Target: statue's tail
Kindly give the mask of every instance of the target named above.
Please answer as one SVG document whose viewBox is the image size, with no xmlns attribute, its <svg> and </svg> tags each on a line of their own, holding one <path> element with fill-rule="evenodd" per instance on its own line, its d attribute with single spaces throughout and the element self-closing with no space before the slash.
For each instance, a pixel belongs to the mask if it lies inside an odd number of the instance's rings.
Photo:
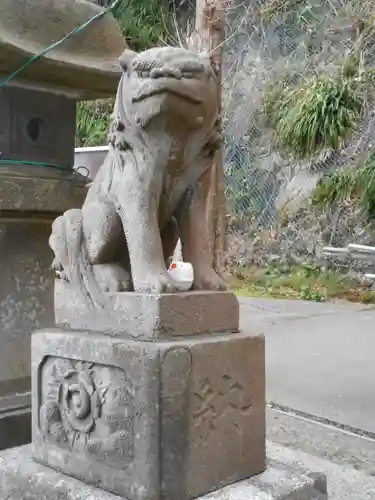
<svg viewBox="0 0 375 500">
<path fill-rule="evenodd" d="M 72 209 L 67 211 L 53 222 L 51 235 L 49 239 L 49 244 L 55 255 L 52 267 L 59 274 L 60 278 L 71 284 L 79 293 L 82 299 L 87 306 L 93 308 L 100 308 L 104 307 L 104 303 L 102 304 L 100 291 L 96 282 L 83 240 L 82 210 L 78 209 Z"/>
</svg>

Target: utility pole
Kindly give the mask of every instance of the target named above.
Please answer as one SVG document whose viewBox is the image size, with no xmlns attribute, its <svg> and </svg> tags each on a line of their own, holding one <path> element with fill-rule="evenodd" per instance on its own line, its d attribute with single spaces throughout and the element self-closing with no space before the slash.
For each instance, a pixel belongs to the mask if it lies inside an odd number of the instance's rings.
<svg viewBox="0 0 375 500">
<path fill-rule="evenodd" d="M 191 49 L 203 52 L 207 52 L 211 55 L 212 61 L 218 76 L 218 89 L 220 112 L 221 114 L 221 80 L 223 53 L 223 48 L 225 33 L 225 18 L 226 8 L 230 0 L 196 0 L 196 11 L 195 30 L 188 42 Z M 210 242 L 213 259 L 214 268 L 219 271 L 221 267 L 223 253 L 226 247 L 226 211 L 225 188 L 223 157 L 223 148 L 221 147 L 216 153 L 211 167 L 210 200 L 207 216 L 210 224 Z"/>
</svg>

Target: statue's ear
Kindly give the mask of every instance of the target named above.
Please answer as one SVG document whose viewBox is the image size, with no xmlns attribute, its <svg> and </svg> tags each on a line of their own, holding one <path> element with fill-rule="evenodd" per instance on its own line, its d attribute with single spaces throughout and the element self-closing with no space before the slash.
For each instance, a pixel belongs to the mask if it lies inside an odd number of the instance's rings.
<svg viewBox="0 0 375 500">
<path fill-rule="evenodd" d="M 119 59 L 120 65 L 122 69 L 125 73 L 128 72 L 129 69 L 133 60 L 138 54 L 132 50 L 126 49 L 120 57 Z"/>
</svg>

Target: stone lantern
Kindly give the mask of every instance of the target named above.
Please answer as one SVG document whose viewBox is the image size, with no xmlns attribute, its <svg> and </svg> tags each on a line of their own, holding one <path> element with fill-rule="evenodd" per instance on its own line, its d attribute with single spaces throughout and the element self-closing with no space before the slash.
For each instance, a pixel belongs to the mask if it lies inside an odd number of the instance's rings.
<svg viewBox="0 0 375 500">
<path fill-rule="evenodd" d="M 70 37 L 57 47 L 32 62 L 8 80 L 24 63 L 104 10 L 104 8 L 84 0 L 0 0 L 0 82 L 0 105 L 0 376 L 0 449 L 29 441 L 30 373 L 30 332 L 36 328 L 54 325 L 53 292 L 54 278 L 50 270 L 52 255 L 48 243 L 52 220 L 67 209 L 81 206 L 86 192 L 86 177 L 73 172 L 77 101 L 109 97 L 116 93 L 120 72 L 118 59 L 125 47 L 124 39 L 117 23 L 109 12 Z"/>
</svg>

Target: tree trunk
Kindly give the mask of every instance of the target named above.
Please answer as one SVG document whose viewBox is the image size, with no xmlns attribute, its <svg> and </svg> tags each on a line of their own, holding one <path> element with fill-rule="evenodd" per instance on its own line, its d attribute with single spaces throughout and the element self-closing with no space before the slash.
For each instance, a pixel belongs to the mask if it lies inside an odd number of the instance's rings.
<svg viewBox="0 0 375 500">
<path fill-rule="evenodd" d="M 188 42 L 191 49 L 209 53 L 218 75 L 218 90 L 220 110 L 221 115 L 221 78 L 223 46 L 225 33 L 225 7 L 229 4 L 228 0 L 196 0 L 196 15 L 195 30 Z M 223 148 L 216 152 L 211 170 L 211 188 L 209 208 L 207 216 L 210 224 L 210 242 L 214 267 L 218 272 L 222 266 L 222 261 L 223 253 L 226 247 L 226 211 L 225 188 L 223 161 Z"/>
</svg>

